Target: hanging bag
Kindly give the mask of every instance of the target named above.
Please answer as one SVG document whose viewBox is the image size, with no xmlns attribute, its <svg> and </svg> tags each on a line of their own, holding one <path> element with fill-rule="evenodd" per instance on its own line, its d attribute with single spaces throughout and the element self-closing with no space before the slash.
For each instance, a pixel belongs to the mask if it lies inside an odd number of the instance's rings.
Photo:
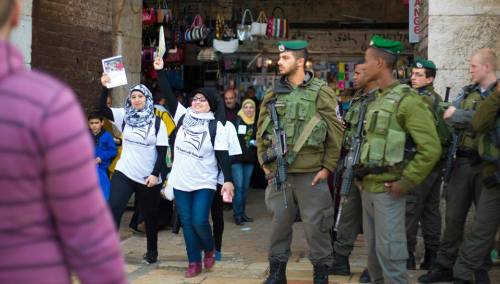
<svg viewBox="0 0 500 284">
<path fill-rule="evenodd" d="M 251 27 L 251 35 L 256 36 L 264 36 L 266 35 L 267 27 L 267 22 L 268 20 L 266 15 L 264 11 L 260 11 L 260 12 L 257 19 L 256 18 L 256 22 L 252 22 Z"/>
<path fill-rule="evenodd" d="M 197 60 L 201 62 L 213 62 L 218 60 L 217 54 L 216 53 L 213 47 L 209 47 L 201 49 L 197 56 Z"/>
<path fill-rule="evenodd" d="M 208 34 L 208 30 L 206 26 L 205 26 L 202 18 L 200 14 L 196 15 L 191 26 L 188 30 L 186 30 L 185 36 L 186 42 L 195 42 L 200 41 L 206 38 Z"/>
<path fill-rule="evenodd" d="M 251 15 L 250 16 L 250 22 L 253 22 L 253 16 L 250 10 L 249 9 L 245 9 L 242 15 L 242 17 L 241 24 L 237 24 L 237 34 L 238 38 L 240 41 L 244 41 L 248 39 L 251 39 L 252 35 L 251 34 L 251 24 L 246 24 L 245 22 L 247 14 Z"/>
<path fill-rule="evenodd" d="M 214 39 L 213 42 L 213 47 L 215 50 L 225 54 L 230 53 L 234 53 L 238 50 L 239 46 L 239 40 L 237 39 L 224 40 L 220 40 Z"/>
<path fill-rule="evenodd" d="M 272 16 L 268 22 L 268 31 L 267 35 L 271 37 L 280 38 L 287 38 L 288 34 L 288 22 L 286 18 L 284 10 L 280 7 L 278 6 L 274 8 L 272 12 Z M 272 26 L 272 30 L 270 31 L 269 27 L 269 23 Z"/>
<path fill-rule="evenodd" d="M 143 25 L 152 25 L 156 23 L 156 13 L 154 8 L 143 8 L 142 19 Z"/>
</svg>

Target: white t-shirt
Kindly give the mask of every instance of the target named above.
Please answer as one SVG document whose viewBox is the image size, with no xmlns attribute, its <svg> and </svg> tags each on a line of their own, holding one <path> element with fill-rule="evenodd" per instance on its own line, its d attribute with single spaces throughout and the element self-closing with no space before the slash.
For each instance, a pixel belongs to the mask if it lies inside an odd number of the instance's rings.
<svg viewBox="0 0 500 284">
<path fill-rule="evenodd" d="M 228 150 L 227 140 L 225 130 L 221 122 L 217 123 L 217 132 L 213 147 L 207 122 L 199 126 L 191 127 L 188 132 L 182 125 L 178 130 L 175 142 L 174 153 L 174 159 L 171 172 L 169 177 L 169 181 L 175 189 L 188 192 L 206 188 L 216 190 L 218 168 L 214 150 Z"/>
<path fill-rule="evenodd" d="M 157 156 L 156 146 L 168 146 L 168 139 L 166 127 L 164 123 L 160 123 L 160 127 L 157 136 L 155 134 L 154 118 L 151 123 L 143 127 L 132 127 L 126 124 L 123 130 L 122 145 L 122 149 L 121 156 L 117 163 L 115 169 L 125 175 L 132 180 L 139 183 L 144 184 L 147 178 L 153 170 L 156 162 Z M 113 123 L 121 130 L 125 113 L 125 108 L 111 108 L 114 120 Z M 161 183 L 161 175 L 158 182 Z"/>
<path fill-rule="evenodd" d="M 181 104 L 179 102 L 176 111 L 176 113 L 175 113 L 173 118 L 176 125 L 178 125 L 178 123 L 180 119 L 187 111 L 187 109 Z"/>
<path fill-rule="evenodd" d="M 242 154 L 242 150 L 240 145 L 239 142 L 237 133 L 234 124 L 233 124 L 229 121 L 227 121 L 225 125 L 225 129 L 228 141 L 228 152 L 229 156 L 233 156 Z M 220 172 L 217 181 L 217 183 L 222 185 L 224 182 L 224 176 L 221 170 Z"/>
</svg>

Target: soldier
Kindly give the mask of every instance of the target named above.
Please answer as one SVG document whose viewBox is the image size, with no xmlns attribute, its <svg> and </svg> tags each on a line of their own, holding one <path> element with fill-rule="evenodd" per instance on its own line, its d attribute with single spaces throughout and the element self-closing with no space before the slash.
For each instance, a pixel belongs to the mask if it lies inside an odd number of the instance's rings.
<svg viewBox="0 0 500 284">
<path fill-rule="evenodd" d="M 500 84 L 497 84 L 496 92 L 491 95 L 478 107 L 477 112 L 473 115 L 471 123 L 474 130 L 480 135 L 478 148 L 478 152 L 483 160 L 483 187 L 471 231 L 470 231 L 465 240 L 459 256 L 454 266 L 454 283 L 473 283 L 474 271 L 481 269 L 481 264 L 484 258 L 488 256 L 498 228 L 500 224 L 500 145 L 500 118 L 498 114 L 500 109 Z M 482 281 L 476 277 L 476 283 L 488 283 L 490 282 Z"/>
<path fill-rule="evenodd" d="M 416 92 L 408 86 L 399 83 L 392 73 L 398 54 L 404 49 L 401 43 L 374 36 L 365 54 L 365 63 L 367 80 L 376 81 L 380 90 L 375 100 L 368 105 L 364 128 L 365 133 L 360 161 L 360 167 L 357 173 L 357 185 L 362 191 L 363 219 L 363 228 L 368 250 L 368 269 L 373 283 L 408 283 L 406 264 L 408 256 L 405 229 L 405 196 L 409 190 L 422 182 L 436 164 L 441 153 L 441 146 L 435 129 L 433 116 L 426 105 Z"/>
<path fill-rule="evenodd" d="M 358 189 L 353 185 L 349 192 L 347 201 L 342 207 L 342 213 L 337 225 L 337 237 L 334 243 L 335 258 L 329 274 L 340 275 L 350 275 L 350 271 L 349 256 L 353 249 L 358 234 L 362 234 L 362 212 L 361 195 Z M 358 126 L 360 109 L 365 100 L 373 100 L 375 94 L 378 90 L 376 82 L 366 80 L 364 64 L 360 63 L 355 66 L 354 78 L 354 87 L 358 90 L 350 104 L 349 110 L 345 115 L 346 127 L 344 135 L 343 149 L 348 152 L 351 148 L 351 141 Z M 360 283 L 370 283 L 368 271 L 364 270 L 360 279 Z"/>
<path fill-rule="evenodd" d="M 449 185 L 450 190 L 446 193 L 446 203 L 445 228 L 437 256 L 436 265 L 426 274 L 419 277 L 418 281 L 424 283 L 445 282 L 453 280 L 453 266 L 456 260 L 458 251 L 463 239 L 466 217 L 472 202 L 477 206 L 482 187 L 481 180 L 481 160 L 477 152 L 478 137 L 470 125 L 472 116 L 485 98 L 492 93 L 497 83 L 496 70 L 496 54 L 490 49 L 480 49 L 474 53 L 470 60 L 470 71 L 473 84 L 463 87 L 457 98 L 444 114 L 445 120 L 452 125 L 459 138 L 459 147 L 456 154 L 457 158 L 455 162 Z M 488 279 L 487 268 L 491 262 L 490 258 L 485 256 L 484 261 L 477 265 L 483 264 L 481 268 L 475 271 L 475 279 Z"/>
<path fill-rule="evenodd" d="M 416 237 L 419 223 L 421 224 L 425 247 L 425 253 L 424 260 L 420 265 L 420 269 L 428 270 L 435 261 L 437 252 L 439 248 L 441 229 L 441 216 L 439 207 L 442 170 L 442 163 L 438 163 L 421 184 L 411 190 L 406 198 L 406 221 L 407 241 L 409 256 L 407 263 L 407 268 L 411 270 L 416 270 L 415 258 L 414 254 L 417 241 Z M 442 116 L 441 105 L 442 101 L 441 96 L 434 91 L 433 83 L 436 76 L 436 65 L 431 61 L 420 58 L 417 58 L 413 65 L 411 79 L 411 85 L 418 93 L 428 105 L 434 116 L 436 122 L 437 132 L 441 140 L 442 144 L 447 141 L 450 134 Z"/>
<path fill-rule="evenodd" d="M 334 211 L 326 179 L 335 169 L 339 156 L 343 133 L 334 92 L 324 81 L 313 77 L 313 73 L 304 69 L 307 58 L 307 41 L 281 41 L 279 45 L 280 54 L 278 64 L 281 77 L 275 84 L 274 88 L 268 91 L 263 100 L 258 122 L 257 138 L 258 158 L 267 177 L 272 177 L 276 169 L 276 162 L 265 163 L 265 157 L 272 146 L 274 122 L 271 118 L 268 105 L 274 103 L 279 122 L 286 132 L 286 143 L 289 150 L 286 156 L 288 177 L 284 194 L 277 191 L 275 186 L 270 182 L 266 190 L 265 199 L 267 207 L 273 214 L 271 239 L 269 252 L 270 274 L 264 283 L 286 283 L 286 266 L 290 253 L 290 246 L 292 239 L 292 226 L 299 210 L 303 221 L 310 252 L 309 258 L 314 267 L 314 283 L 328 283 L 328 271 L 333 259 L 331 241 L 329 232 L 334 223 Z"/>
</svg>

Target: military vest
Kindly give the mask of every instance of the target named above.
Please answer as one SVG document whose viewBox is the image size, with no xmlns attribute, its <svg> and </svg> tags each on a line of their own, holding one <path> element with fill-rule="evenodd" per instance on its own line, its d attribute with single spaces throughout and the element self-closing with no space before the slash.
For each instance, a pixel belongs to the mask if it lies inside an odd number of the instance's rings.
<svg viewBox="0 0 500 284">
<path fill-rule="evenodd" d="M 347 126 L 344 132 L 343 142 L 342 147 L 347 150 L 349 150 L 351 146 L 351 142 L 352 138 L 355 134 L 356 129 L 359 121 L 359 115 L 363 99 L 363 95 L 360 91 L 352 100 L 349 107 L 348 111 L 345 113 L 344 118 Z"/>
<path fill-rule="evenodd" d="M 463 88 L 464 94 L 464 99 L 460 103 L 460 109 L 466 110 L 470 110 L 475 111 L 483 100 L 481 96 L 479 91 L 474 89 L 474 85 L 469 85 Z M 478 138 L 475 132 L 470 128 L 466 128 L 458 132 L 459 138 L 459 144 L 461 149 L 468 150 L 472 150 L 477 151 L 478 147 Z"/>
<path fill-rule="evenodd" d="M 413 91 L 409 86 L 399 84 L 383 96 L 379 96 L 375 101 L 370 104 L 367 111 L 366 120 L 364 127 L 365 133 L 365 138 L 363 142 L 360 161 L 362 165 L 369 168 L 376 167 L 393 167 L 405 161 L 405 151 L 407 139 L 407 135 L 400 125 L 396 117 L 397 110 L 402 99 Z"/>
<path fill-rule="evenodd" d="M 442 106 L 442 101 L 437 93 L 435 93 L 433 86 L 429 86 L 420 94 L 424 101 L 429 107 L 431 111 L 434 115 L 436 128 L 437 133 L 440 139 L 441 145 L 446 145 L 450 139 L 451 131 L 449 127 L 446 123 L 443 117 L 444 113 L 444 109 Z"/>
<path fill-rule="evenodd" d="M 494 128 L 486 133 L 478 135 L 478 153 L 483 160 L 491 162 L 497 162 L 500 158 L 500 149 L 499 151 L 500 143 L 500 115 L 497 115 Z"/>
<path fill-rule="evenodd" d="M 280 123 L 285 131 L 287 138 L 288 149 L 292 149 L 299 139 L 304 131 L 306 126 L 313 118 L 318 116 L 316 104 L 318 94 L 322 86 L 327 83 L 314 77 L 305 87 L 300 86 L 295 88 L 290 93 L 275 93 L 276 103 L 276 109 Z M 312 150 L 324 151 L 324 143 L 327 132 L 327 125 L 325 121 L 321 120 L 314 125 L 311 133 L 306 140 L 303 147 Z M 272 133 L 273 128 L 273 124 L 269 116 L 263 121 L 263 127 L 268 133 Z M 290 155 L 290 151 L 286 161 L 291 165 L 295 159 L 295 155 Z"/>
</svg>

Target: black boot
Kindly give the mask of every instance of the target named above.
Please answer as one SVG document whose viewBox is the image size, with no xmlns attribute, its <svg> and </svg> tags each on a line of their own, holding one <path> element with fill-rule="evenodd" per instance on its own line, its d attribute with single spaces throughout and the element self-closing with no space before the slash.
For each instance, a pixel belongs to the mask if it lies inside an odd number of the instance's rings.
<svg viewBox="0 0 500 284">
<path fill-rule="evenodd" d="M 144 263 L 149 264 L 156 263 L 158 258 L 158 252 L 156 251 L 147 251 L 143 256 L 143 261 Z"/>
<path fill-rule="evenodd" d="M 286 268 L 287 262 L 271 261 L 270 264 L 270 269 L 268 278 L 265 280 L 264 284 L 285 284 L 287 283 L 286 274 Z"/>
<path fill-rule="evenodd" d="M 241 216 L 234 216 L 234 220 L 236 225 L 240 226 L 243 225 L 243 221 Z"/>
<path fill-rule="evenodd" d="M 334 275 L 339 275 L 348 276 L 351 274 L 350 271 L 349 257 L 338 254 L 336 254 L 333 263 L 331 267 L 330 266 L 329 274 Z"/>
<path fill-rule="evenodd" d="M 407 269 L 410 270 L 416 270 L 416 264 L 415 257 L 413 253 L 414 252 L 408 252 L 409 256 L 407 260 Z"/>
<path fill-rule="evenodd" d="M 420 265 L 420 270 L 427 270 L 431 269 L 436 261 L 437 256 L 436 252 L 432 250 L 427 249 L 426 248 L 423 262 Z"/>
<path fill-rule="evenodd" d="M 474 272 L 474 279 L 476 284 L 491 284 L 489 276 L 488 271 L 482 269 Z"/>
<path fill-rule="evenodd" d="M 249 217 L 245 214 L 243 214 L 241 219 L 242 219 L 243 222 L 253 222 L 254 220 L 253 218 Z"/>
<path fill-rule="evenodd" d="M 426 274 L 422 275 L 417 280 L 421 283 L 425 283 L 446 282 L 452 282 L 453 280 L 453 272 L 451 269 L 447 269 L 437 266 L 431 270 L 429 270 Z"/>
<path fill-rule="evenodd" d="M 368 272 L 368 268 L 365 268 L 359 277 L 359 283 L 372 283 L 372 280 L 370 278 L 370 273 Z"/>
<path fill-rule="evenodd" d="M 314 274 L 313 283 L 316 284 L 328 284 L 328 280 L 329 266 L 325 264 L 317 264 L 313 266 L 314 270 Z"/>
</svg>

